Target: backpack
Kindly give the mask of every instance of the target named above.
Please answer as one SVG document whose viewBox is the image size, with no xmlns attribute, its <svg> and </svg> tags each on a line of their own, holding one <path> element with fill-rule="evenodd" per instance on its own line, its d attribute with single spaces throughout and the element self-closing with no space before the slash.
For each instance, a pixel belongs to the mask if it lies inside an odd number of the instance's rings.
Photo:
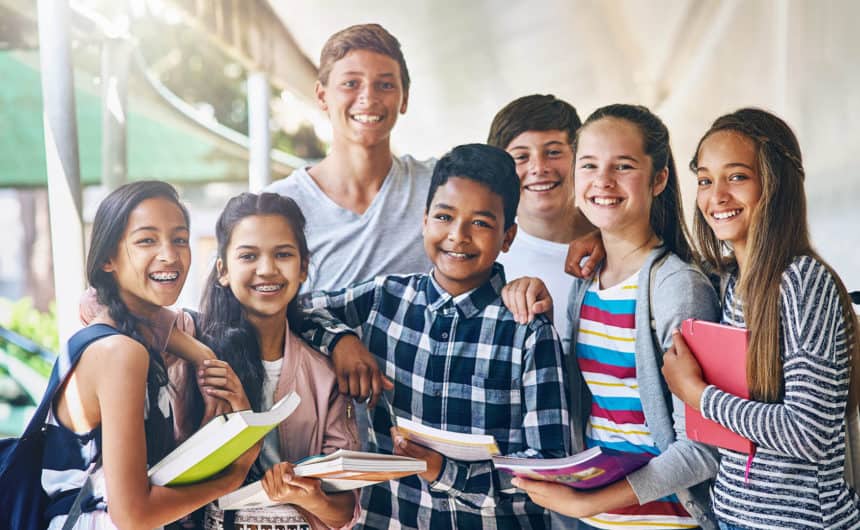
<svg viewBox="0 0 860 530">
<path fill-rule="evenodd" d="M 41 484 L 44 437 L 44 424 L 57 392 L 70 374 L 88 345 L 101 338 L 119 333 L 111 327 L 98 325 L 85 328 L 74 335 L 69 341 L 67 347 L 58 357 L 53 367 L 48 386 L 40 404 L 21 437 L 0 440 L 0 507 L 0 529 L 33 530 L 46 528 L 49 522 L 43 519 L 48 500 Z M 78 512 L 83 495 L 79 494 L 72 509 L 73 514 Z M 89 477 L 82 492 L 90 485 Z"/>
</svg>

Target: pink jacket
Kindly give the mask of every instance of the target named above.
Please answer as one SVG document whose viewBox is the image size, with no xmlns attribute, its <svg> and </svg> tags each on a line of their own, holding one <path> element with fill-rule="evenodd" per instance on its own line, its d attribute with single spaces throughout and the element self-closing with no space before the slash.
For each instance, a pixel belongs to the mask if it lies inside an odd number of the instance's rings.
<svg viewBox="0 0 860 530">
<path fill-rule="evenodd" d="M 329 454 L 339 449 L 358 450 L 359 446 L 358 432 L 350 399 L 339 393 L 335 374 L 328 359 L 308 345 L 288 329 L 285 341 L 283 363 L 274 398 L 275 403 L 289 392 L 296 392 L 302 400 L 296 409 L 278 428 L 283 461 L 295 462 L 303 458 L 322 453 Z M 353 490 L 355 497 L 355 507 L 352 520 L 343 528 L 351 528 L 360 516 L 359 490 Z M 329 528 L 313 515 L 300 510 L 314 530 Z"/>
</svg>

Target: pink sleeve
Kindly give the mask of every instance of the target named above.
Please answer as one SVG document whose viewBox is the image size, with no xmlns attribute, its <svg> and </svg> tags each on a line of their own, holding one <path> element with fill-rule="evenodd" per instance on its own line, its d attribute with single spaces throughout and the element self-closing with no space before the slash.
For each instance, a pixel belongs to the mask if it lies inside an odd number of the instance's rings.
<svg viewBox="0 0 860 530">
<path fill-rule="evenodd" d="M 79 301 L 79 319 L 84 326 L 88 325 L 106 308 L 99 303 L 97 297 L 95 289 L 89 286 L 83 293 Z"/>
<path fill-rule="evenodd" d="M 161 344 L 161 354 L 167 368 L 173 402 L 175 440 L 179 443 L 185 440 L 196 430 L 197 426 L 193 424 L 191 407 L 193 403 L 192 396 L 197 391 L 197 386 L 194 367 L 192 363 L 184 360 L 166 351 L 170 335 L 174 328 L 194 336 L 195 330 L 192 317 L 183 311 L 175 312 L 165 308 L 157 314 L 153 332 L 156 336 L 157 344 Z M 169 320 L 170 326 L 166 327 Z"/>
</svg>

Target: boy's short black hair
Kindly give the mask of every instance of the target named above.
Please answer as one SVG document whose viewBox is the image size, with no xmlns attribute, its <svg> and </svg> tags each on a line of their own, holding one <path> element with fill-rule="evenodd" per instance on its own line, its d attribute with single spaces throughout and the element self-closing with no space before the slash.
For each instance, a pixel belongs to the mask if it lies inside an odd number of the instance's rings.
<svg viewBox="0 0 860 530">
<path fill-rule="evenodd" d="M 518 98 L 509 103 L 496 114 L 492 122 L 487 143 L 505 150 L 517 136 L 527 131 L 539 131 L 558 130 L 567 132 L 568 142 L 572 144 L 577 130 L 581 127 L 582 123 L 575 108 L 564 100 L 559 99 L 552 95 L 543 95 L 535 94 Z"/>
<path fill-rule="evenodd" d="M 475 143 L 457 146 L 447 153 L 436 163 L 432 176 L 426 204 L 425 211 L 429 211 L 434 196 L 438 187 L 444 185 L 450 178 L 457 177 L 474 181 L 483 184 L 502 198 L 505 221 L 504 226 L 506 231 L 514 223 L 520 196 L 520 183 L 512 157 L 502 149 L 484 144 Z"/>
</svg>

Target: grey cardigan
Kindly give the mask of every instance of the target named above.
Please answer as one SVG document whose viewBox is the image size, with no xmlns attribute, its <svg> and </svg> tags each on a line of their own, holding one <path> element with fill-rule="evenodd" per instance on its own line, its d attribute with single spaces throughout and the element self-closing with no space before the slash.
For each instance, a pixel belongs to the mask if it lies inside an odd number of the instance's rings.
<svg viewBox="0 0 860 530">
<path fill-rule="evenodd" d="M 626 477 L 641 504 L 675 493 L 688 512 L 705 529 L 716 529 L 710 505 L 709 480 L 717 474 L 718 461 L 716 449 L 686 439 L 683 403 L 669 392 L 661 373 L 663 351 L 672 345 L 672 330 L 679 328 L 682 321 L 688 318 L 715 321 L 719 319 L 718 299 L 713 287 L 705 275 L 696 266 L 686 263 L 671 252 L 662 263 L 657 263 L 668 251 L 662 245 L 650 253 L 639 274 L 635 316 L 636 334 L 636 371 L 644 415 L 654 440 L 661 453 L 642 468 Z M 584 449 L 584 430 L 590 415 L 591 395 L 579 369 L 575 348 L 581 306 L 591 280 L 576 279 L 571 289 L 567 312 L 570 335 L 566 344 L 573 449 L 575 453 Z M 656 330 L 652 336 L 651 320 L 656 322 Z M 659 341 L 662 351 L 656 351 L 655 339 Z M 651 270 L 656 264 L 657 268 L 652 277 Z M 653 276 L 655 284 L 652 289 L 650 282 Z"/>
</svg>

